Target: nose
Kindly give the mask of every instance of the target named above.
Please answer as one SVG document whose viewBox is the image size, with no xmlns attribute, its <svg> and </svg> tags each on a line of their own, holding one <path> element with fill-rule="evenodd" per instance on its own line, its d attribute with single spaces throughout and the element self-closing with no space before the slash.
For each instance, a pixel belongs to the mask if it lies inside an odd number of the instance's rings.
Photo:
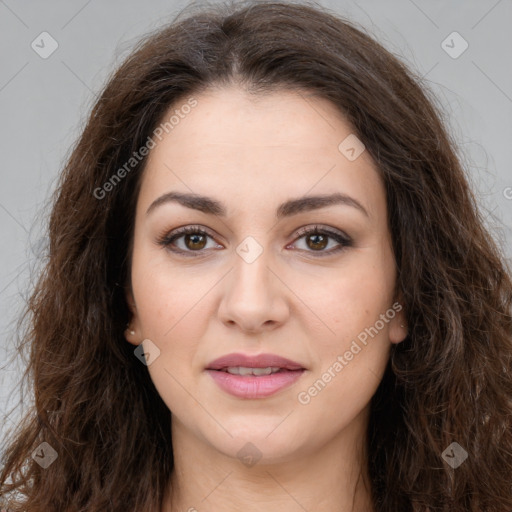
<svg viewBox="0 0 512 512">
<path fill-rule="evenodd" d="M 243 331 L 253 333 L 274 329 L 286 322 L 289 315 L 289 291 L 278 271 L 272 263 L 267 250 L 264 251 L 253 261 L 237 254 L 234 257 L 234 268 L 224 280 L 218 314 L 222 322 L 230 327 L 236 326 Z"/>
</svg>

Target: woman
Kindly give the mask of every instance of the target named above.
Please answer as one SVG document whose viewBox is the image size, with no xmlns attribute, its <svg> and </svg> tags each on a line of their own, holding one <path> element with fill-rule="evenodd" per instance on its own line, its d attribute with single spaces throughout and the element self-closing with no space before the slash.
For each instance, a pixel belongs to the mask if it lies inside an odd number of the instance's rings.
<svg viewBox="0 0 512 512">
<path fill-rule="evenodd" d="M 8 445 L 1 480 L 5 497 L 14 493 L 9 510 L 50 511 L 135 511 L 334 510 L 359 512 L 512 510 L 512 372 L 511 280 L 501 255 L 485 228 L 450 138 L 430 97 L 404 65 L 353 24 L 315 6 L 249 1 L 232 7 L 208 7 L 149 36 L 114 74 L 93 109 L 90 119 L 62 175 L 51 214 L 49 261 L 29 303 L 30 321 L 25 339 L 35 394 L 35 406 Z"/>
</svg>

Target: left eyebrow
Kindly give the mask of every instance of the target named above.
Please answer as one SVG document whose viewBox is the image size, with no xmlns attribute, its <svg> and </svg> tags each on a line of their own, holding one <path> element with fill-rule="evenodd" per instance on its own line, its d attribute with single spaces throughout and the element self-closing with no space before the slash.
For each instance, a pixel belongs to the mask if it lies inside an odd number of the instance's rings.
<svg viewBox="0 0 512 512">
<path fill-rule="evenodd" d="M 342 205 L 354 207 L 368 217 L 370 216 L 367 211 L 359 201 L 352 197 L 341 193 L 335 193 L 328 195 L 305 196 L 288 200 L 281 204 L 276 211 L 276 218 L 279 219 L 308 211 L 319 209 L 334 205 Z M 205 213 L 223 217 L 227 217 L 227 209 L 225 205 L 214 198 L 197 194 L 175 192 L 173 191 L 162 195 L 152 202 L 146 212 L 148 214 L 159 206 L 169 202 L 176 202 L 188 208 L 194 209 Z"/>
<path fill-rule="evenodd" d="M 279 219 L 307 211 L 318 209 L 334 205 L 344 205 L 353 207 L 362 212 L 365 216 L 369 217 L 368 213 L 361 203 L 354 198 L 345 194 L 339 193 L 335 193 L 328 195 L 304 196 L 296 199 L 292 199 L 285 202 L 278 207 L 276 214 L 277 219 Z"/>
</svg>

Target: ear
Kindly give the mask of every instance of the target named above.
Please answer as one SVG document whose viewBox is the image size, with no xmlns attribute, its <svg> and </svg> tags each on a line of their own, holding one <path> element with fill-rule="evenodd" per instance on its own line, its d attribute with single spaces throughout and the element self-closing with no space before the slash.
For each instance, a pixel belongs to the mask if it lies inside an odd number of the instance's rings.
<svg viewBox="0 0 512 512">
<path fill-rule="evenodd" d="M 400 293 L 397 300 L 393 304 L 390 309 L 390 311 L 394 311 L 395 313 L 394 317 L 390 320 L 389 324 L 389 339 L 391 343 L 397 344 L 403 341 L 407 337 L 408 333 L 408 328 L 405 311 L 405 308 L 402 301 L 402 294 Z"/>
<path fill-rule="evenodd" d="M 136 346 L 142 343 L 143 338 L 140 331 L 140 324 L 139 320 L 136 306 L 131 289 L 125 289 L 125 296 L 127 304 L 132 314 L 131 319 L 126 328 L 124 332 L 125 338 L 128 342 Z"/>
</svg>

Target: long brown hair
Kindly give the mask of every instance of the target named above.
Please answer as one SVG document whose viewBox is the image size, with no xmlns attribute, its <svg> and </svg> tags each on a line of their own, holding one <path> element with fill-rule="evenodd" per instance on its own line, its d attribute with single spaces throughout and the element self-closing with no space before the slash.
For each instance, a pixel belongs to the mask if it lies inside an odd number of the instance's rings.
<svg viewBox="0 0 512 512">
<path fill-rule="evenodd" d="M 87 124 L 61 175 L 49 220 L 49 257 L 28 304 L 19 349 L 28 351 L 29 359 L 24 378 L 29 379 L 36 400 L 7 444 L 0 481 L 0 496 L 17 495 L 9 509 L 34 512 L 159 511 L 173 468 L 169 412 L 123 334 L 130 316 L 126 301 L 136 198 L 146 157 L 127 168 L 126 164 L 151 136 L 169 107 L 217 85 L 236 84 L 252 94 L 291 89 L 306 91 L 331 101 L 352 126 L 377 164 L 386 187 L 389 221 L 398 273 L 397 284 L 406 310 L 410 336 L 393 348 L 386 373 L 372 401 L 367 447 L 374 505 L 376 512 L 439 511 L 512 511 L 512 282 L 502 254 L 486 229 L 440 109 L 426 85 L 399 60 L 352 23 L 313 3 L 237 2 L 199 8 L 147 37 L 114 73 L 93 108 Z M 59 455 L 45 470 L 30 455 L 44 441 Z M 455 447 L 456 453 L 468 453 L 467 459 L 455 469 L 442 454 Z M 112 182 L 112 176 L 125 165 L 121 180 Z"/>
</svg>

